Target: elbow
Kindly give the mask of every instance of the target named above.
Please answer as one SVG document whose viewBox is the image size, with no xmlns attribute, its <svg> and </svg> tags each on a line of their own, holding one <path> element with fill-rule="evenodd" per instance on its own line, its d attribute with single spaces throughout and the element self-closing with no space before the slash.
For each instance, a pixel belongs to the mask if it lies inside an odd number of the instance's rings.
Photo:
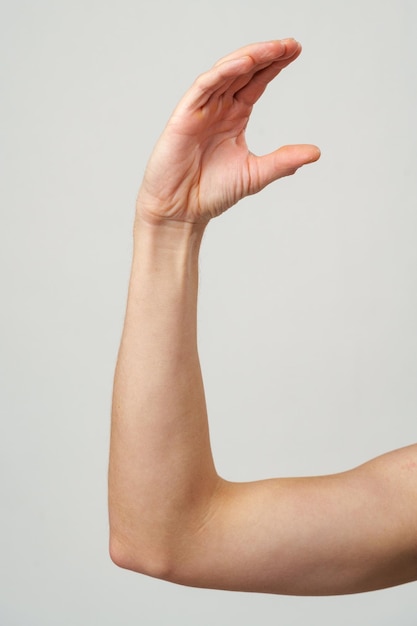
<svg viewBox="0 0 417 626">
<path fill-rule="evenodd" d="M 159 579 L 175 582 L 177 577 L 175 573 L 178 565 L 169 550 L 163 549 L 161 545 L 156 546 L 151 544 L 141 546 L 135 545 L 130 542 L 123 539 L 118 534 L 110 532 L 109 550 L 110 558 L 117 567 L 148 576 Z"/>
<path fill-rule="evenodd" d="M 125 569 L 132 569 L 133 563 L 133 555 L 131 550 L 129 550 L 127 545 L 113 532 L 111 532 L 109 542 L 109 553 L 111 561 L 118 567 Z"/>
<path fill-rule="evenodd" d="M 212 499 L 211 505 L 199 506 L 182 512 L 180 518 L 172 520 L 172 516 L 152 516 L 152 510 L 148 515 L 132 516 L 127 508 L 123 509 L 112 502 L 109 510 L 110 516 L 110 530 L 109 551 L 112 562 L 118 567 L 155 578 L 189 586 L 201 586 L 201 574 L 207 559 L 210 558 L 213 539 L 216 533 L 213 523 L 217 517 L 216 512 L 218 504 Z"/>
<path fill-rule="evenodd" d="M 173 567 L 172 547 L 168 542 L 156 524 L 152 525 L 147 524 L 142 520 L 140 524 L 137 519 L 131 519 L 129 512 L 115 503 L 113 498 L 109 501 L 109 540 L 108 547 L 110 559 L 117 567 L 156 578 L 165 579 L 169 578 Z"/>
</svg>

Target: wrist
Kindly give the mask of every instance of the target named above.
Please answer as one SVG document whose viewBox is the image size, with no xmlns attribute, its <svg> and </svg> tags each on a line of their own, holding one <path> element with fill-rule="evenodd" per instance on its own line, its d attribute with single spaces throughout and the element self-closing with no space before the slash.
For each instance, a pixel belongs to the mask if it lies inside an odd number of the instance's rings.
<svg viewBox="0 0 417 626">
<path fill-rule="evenodd" d="M 137 214 L 134 225 L 134 257 L 141 260 L 142 266 L 154 271 L 160 271 L 165 267 L 173 270 L 182 266 L 188 267 L 197 261 L 201 242 L 205 231 L 206 224 L 197 224 L 175 220 L 163 220 L 156 222 Z"/>
<path fill-rule="evenodd" d="M 194 244 L 202 239 L 207 223 L 196 223 L 180 220 L 149 217 L 137 211 L 135 217 L 133 233 L 134 235 L 134 240 L 145 238 L 153 240 L 157 243 L 163 244 L 167 244 L 171 247 L 178 245 L 182 246 L 185 245 Z"/>
</svg>

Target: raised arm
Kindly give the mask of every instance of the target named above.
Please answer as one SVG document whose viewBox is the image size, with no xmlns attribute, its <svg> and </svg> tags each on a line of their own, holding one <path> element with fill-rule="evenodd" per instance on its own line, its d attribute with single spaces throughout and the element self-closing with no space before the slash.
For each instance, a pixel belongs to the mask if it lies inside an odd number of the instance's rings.
<svg viewBox="0 0 417 626">
<path fill-rule="evenodd" d="M 175 110 L 150 159 L 138 198 L 134 235 L 134 251 L 126 317 L 115 376 L 109 476 L 110 554 L 119 566 L 191 586 L 290 594 L 326 594 L 358 592 L 401 583 L 417 579 L 417 446 L 397 451 L 343 474 L 306 479 L 274 479 L 246 484 L 226 482 L 217 474 L 211 454 L 205 400 L 196 342 L 196 317 L 199 247 L 207 223 L 248 194 L 256 193 L 272 181 L 295 172 L 301 166 L 319 158 L 318 148 L 309 145 L 287 146 L 260 158 L 248 152 L 244 133 L 253 106 L 271 80 L 300 54 L 300 46 L 293 39 L 252 45 L 230 54 L 197 80 Z"/>
</svg>

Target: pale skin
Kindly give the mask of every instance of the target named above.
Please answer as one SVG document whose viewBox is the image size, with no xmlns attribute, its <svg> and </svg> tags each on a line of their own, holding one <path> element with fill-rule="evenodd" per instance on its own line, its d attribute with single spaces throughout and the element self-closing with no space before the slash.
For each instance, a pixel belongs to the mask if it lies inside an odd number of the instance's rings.
<svg viewBox="0 0 417 626">
<path fill-rule="evenodd" d="M 174 111 L 152 155 L 139 192 L 134 229 L 134 250 L 127 308 L 114 385 L 109 476 L 110 548 L 112 560 L 121 567 L 181 584 L 206 588 L 301 595 L 326 595 L 364 592 L 417 580 L 417 444 L 388 453 L 347 472 L 326 476 L 302 478 L 277 478 L 249 483 L 233 483 L 218 476 L 211 452 L 205 398 L 197 348 L 196 323 L 199 247 L 208 222 L 248 195 L 318 159 L 321 152 L 313 145 L 285 146 L 267 156 L 257 157 L 248 150 L 244 134 L 253 106 L 271 80 L 300 54 L 301 46 L 293 39 L 254 44 L 233 52 L 196 80 Z"/>
</svg>

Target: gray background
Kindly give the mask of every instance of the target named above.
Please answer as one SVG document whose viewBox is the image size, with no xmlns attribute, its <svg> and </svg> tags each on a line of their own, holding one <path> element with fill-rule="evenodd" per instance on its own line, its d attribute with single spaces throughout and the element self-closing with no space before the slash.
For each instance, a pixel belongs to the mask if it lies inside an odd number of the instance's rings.
<svg viewBox="0 0 417 626">
<path fill-rule="evenodd" d="M 272 85 L 257 107 L 247 134 L 252 150 L 261 154 L 285 143 L 312 142 L 323 148 L 321 161 L 240 204 L 208 227 L 201 262 L 200 342 L 211 420 L 213 447 L 219 471 L 228 479 L 242 480 L 281 475 L 321 474 L 347 469 L 385 451 L 416 441 L 417 312 L 416 65 L 417 4 L 412 1 L 248 0 L 88 0 L 2 1 L 0 14 L 2 74 L 1 121 L 2 169 L 0 251 L 1 258 L 0 541 L 0 623 L 5 626 L 145 625 L 218 626 L 241 624 L 408 626 L 416 624 L 417 604 L 415 584 L 360 596 L 329 598 L 293 598 L 186 589 L 117 569 L 107 557 L 106 471 L 112 377 L 123 317 L 131 251 L 131 228 L 136 193 L 149 153 L 173 106 L 195 77 L 228 51 L 252 41 L 292 36 L 303 42 L 304 55 Z"/>
</svg>

